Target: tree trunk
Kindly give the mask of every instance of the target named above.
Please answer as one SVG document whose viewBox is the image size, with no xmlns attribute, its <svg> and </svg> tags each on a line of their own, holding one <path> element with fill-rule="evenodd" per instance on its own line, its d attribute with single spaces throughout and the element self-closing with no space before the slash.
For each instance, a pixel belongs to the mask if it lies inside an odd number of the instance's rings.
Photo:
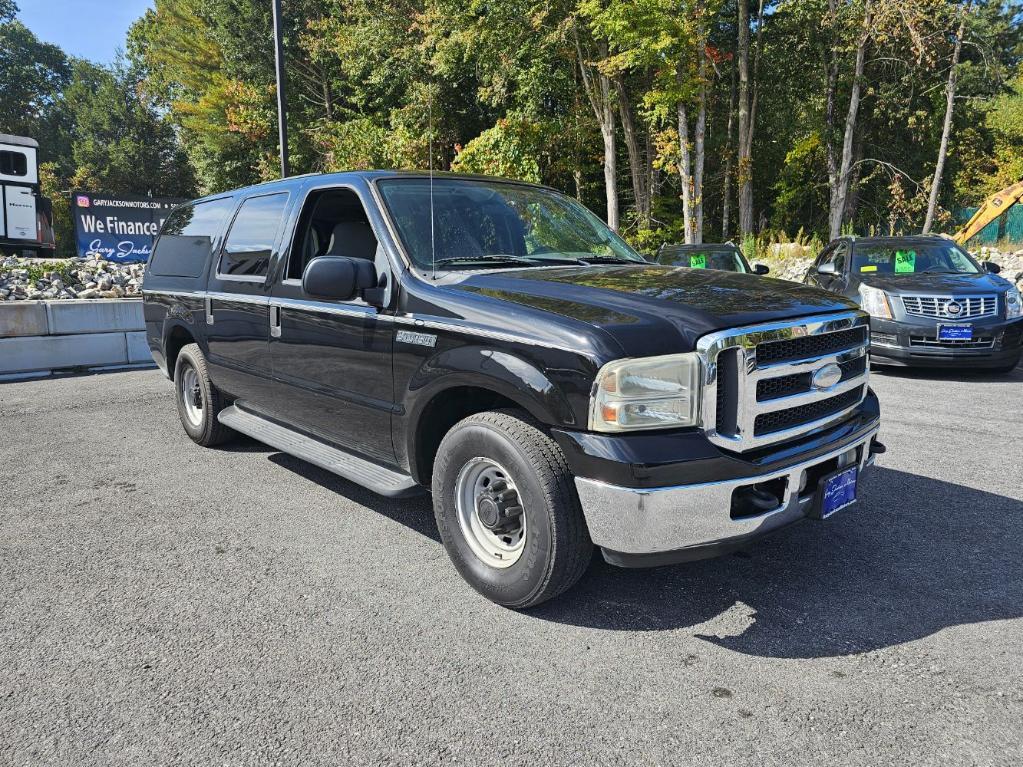
<svg viewBox="0 0 1023 767">
<path fill-rule="evenodd" d="M 682 188 L 683 220 L 686 244 L 694 244 L 693 197 L 693 179 L 691 163 L 691 151 L 689 145 L 689 134 L 687 110 L 684 102 L 679 101 L 677 105 L 677 116 L 680 154 L 678 166 Z"/>
<path fill-rule="evenodd" d="M 738 0 L 738 32 L 737 51 L 739 80 L 737 181 L 739 190 L 738 199 L 739 233 L 743 236 L 753 231 L 751 159 L 746 148 L 751 145 L 748 139 L 751 132 L 750 115 L 749 48 L 750 36 L 748 0 Z"/>
<path fill-rule="evenodd" d="M 693 242 L 698 244 L 703 242 L 703 219 L 704 215 L 703 196 L 703 184 L 705 153 L 706 111 L 708 89 L 706 77 L 706 39 L 702 35 L 698 42 L 698 53 L 699 61 L 698 70 L 700 81 L 700 85 L 697 117 L 694 132 L 694 158 L 692 202 L 693 234 Z"/>
<path fill-rule="evenodd" d="M 584 88 L 600 128 L 604 147 L 604 172 L 607 207 L 607 224 L 613 230 L 617 231 L 619 227 L 619 215 L 616 174 L 616 153 L 614 107 L 611 80 L 590 64 L 583 52 L 577 34 L 575 42 Z M 601 42 L 598 46 L 598 54 L 602 59 L 607 57 L 607 45 Z"/>
<path fill-rule="evenodd" d="M 825 142 L 826 160 L 829 188 L 833 197 L 838 183 L 838 167 L 835 152 L 835 112 L 837 95 L 838 73 L 839 67 L 837 37 L 834 32 L 834 26 L 837 22 L 837 0 L 828 0 L 830 57 L 827 82 L 826 97 L 825 126 Z M 831 215 L 829 211 L 829 229 Z"/>
<path fill-rule="evenodd" d="M 832 188 L 830 210 L 830 237 L 834 239 L 840 236 L 846 208 L 853 158 L 853 141 L 857 118 L 864 67 L 866 46 L 870 36 L 872 15 L 871 0 L 867 0 L 864 10 L 863 28 L 857 44 L 854 75 L 850 96 L 850 101 L 845 123 L 841 161 L 835 184 Z"/>
<path fill-rule="evenodd" d="M 607 224 L 613 231 L 618 231 L 620 225 L 616 175 L 616 146 L 613 119 L 613 114 L 609 108 L 604 112 L 610 123 L 610 128 L 606 129 L 602 124 L 601 130 L 604 147 L 604 168 L 605 190 L 607 205 Z"/>
<path fill-rule="evenodd" d="M 647 185 L 647 176 L 644 164 L 644 156 L 640 149 L 630 104 L 625 86 L 620 76 L 614 79 L 619 112 L 629 161 L 631 178 L 637 215 L 637 222 L 640 228 L 645 229 L 649 227 L 650 221 L 650 198 Z"/>
<path fill-rule="evenodd" d="M 957 69 L 961 53 L 962 42 L 965 32 L 966 19 L 970 4 L 969 0 L 960 12 L 960 21 L 953 50 L 952 60 L 946 88 L 946 106 L 942 133 L 936 165 L 932 181 L 926 215 L 922 233 L 929 234 L 934 221 L 938 198 L 948 146 L 949 137 L 953 119 L 954 102 L 957 83 Z"/>
<path fill-rule="evenodd" d="M 722 220 L 722 241 L 728 241 L 730 234 L 731 196 L 731 182 L 733 159 L 733 148 L 734 120 L 736 108 L 736 69 L 733 63 L 731 74 L 731 89 L 726 138 L 726 148 L 723 187 Z"/>
</svg>

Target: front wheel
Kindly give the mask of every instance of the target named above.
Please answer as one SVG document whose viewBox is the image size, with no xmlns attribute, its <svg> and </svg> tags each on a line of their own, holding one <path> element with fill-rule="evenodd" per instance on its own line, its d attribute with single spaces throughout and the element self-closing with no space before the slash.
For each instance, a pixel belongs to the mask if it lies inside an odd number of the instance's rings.
<svg viewBox="0 0 1023 767">
<path fill-rule="evenodd" d="M 435 513 L 442 541 L 457 570 L 470 585 L 493 602 L 513 608 L 528 608 L 559 595 L 578 581 L 590 561 L 593 548 L 565 458 L 557 444 L 535 424 L 516 412 L 496 411 L 473 415 L 457 423 L 442 440 L 435 462 L 432 485 Z"/>
</svg>

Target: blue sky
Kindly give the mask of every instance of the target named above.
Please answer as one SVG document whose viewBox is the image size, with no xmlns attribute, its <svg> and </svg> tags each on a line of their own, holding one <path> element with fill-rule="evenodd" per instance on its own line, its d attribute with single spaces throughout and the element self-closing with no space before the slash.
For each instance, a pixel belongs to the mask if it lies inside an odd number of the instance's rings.
<svg viewBox="0 0 1023 767">
<path fill-rule="evenodd" d="M 41 40 L 59 45 L 66 53 L 104 64 L 110 63 L 114 58 L 116 49 L 125 47 L 126 33 L 132 22 L 144 13 L 147 8 L 153 7 L 153 0 L 15 0 L 20 10 L 18 16 Z"/>
</svg>

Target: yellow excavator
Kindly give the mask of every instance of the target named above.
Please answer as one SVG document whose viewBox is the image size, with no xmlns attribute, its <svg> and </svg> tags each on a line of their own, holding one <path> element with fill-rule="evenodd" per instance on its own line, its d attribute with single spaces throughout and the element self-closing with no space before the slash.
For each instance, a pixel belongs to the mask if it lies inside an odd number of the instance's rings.
<svg viewBox="0 0 1023 767">
<path fill-rule="evenodd" d="M 987 199 L 965 225 L 952 236 L 953 240 L 962 246 L 1015 204 L 1023 202 L 1023 180 L 998 192 Z"/>
</svg>

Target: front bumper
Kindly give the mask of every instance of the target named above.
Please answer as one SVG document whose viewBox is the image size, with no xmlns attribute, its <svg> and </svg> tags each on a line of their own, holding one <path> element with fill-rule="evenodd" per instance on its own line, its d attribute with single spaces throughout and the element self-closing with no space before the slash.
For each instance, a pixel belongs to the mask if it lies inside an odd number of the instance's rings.
<svg viewBox="0 0 1023 767">
<path fill-rule="evenodd" d="M 1023 345 L 1023 319 L 1016 318 L 1008 321 L 997 317 L 962 321 L 972 325 L 976 343 L 961 345 L 950 343 L 943 345 L 937 340 L 939 322 L 934 320 L 887 320 L 871 317 L 871 344 L 870 355 L 872 360 L 884 364 L 930 367 L 967 367 L 972 368 L 1001 367 L 1019 359 Z M 958 324 L 948 320 L 945 324 Z"/>
<path fill-rule="evenodd" d="M 653 566 L 714 556 L 781 527 L 806 518 L 813 507 L 819 478 L 838 465 L 839 457 L 854 451 L 861 473 L 875 462 L 871 447 L 878 430 L 876 422 L 873 426 L 833 445 L 831 449 L 766 472 L 724 480 L 663 487 L 628 487 L 580 477 L 574 480 L 593 542 L 603 548 L 605 557 L 610 563 L 624 566 Z M 733 507 L 733 494 L 752 485 L 777 489 L 779 502 L 776 508 L 754 514 L 736 516 Z"/>
</svg>

